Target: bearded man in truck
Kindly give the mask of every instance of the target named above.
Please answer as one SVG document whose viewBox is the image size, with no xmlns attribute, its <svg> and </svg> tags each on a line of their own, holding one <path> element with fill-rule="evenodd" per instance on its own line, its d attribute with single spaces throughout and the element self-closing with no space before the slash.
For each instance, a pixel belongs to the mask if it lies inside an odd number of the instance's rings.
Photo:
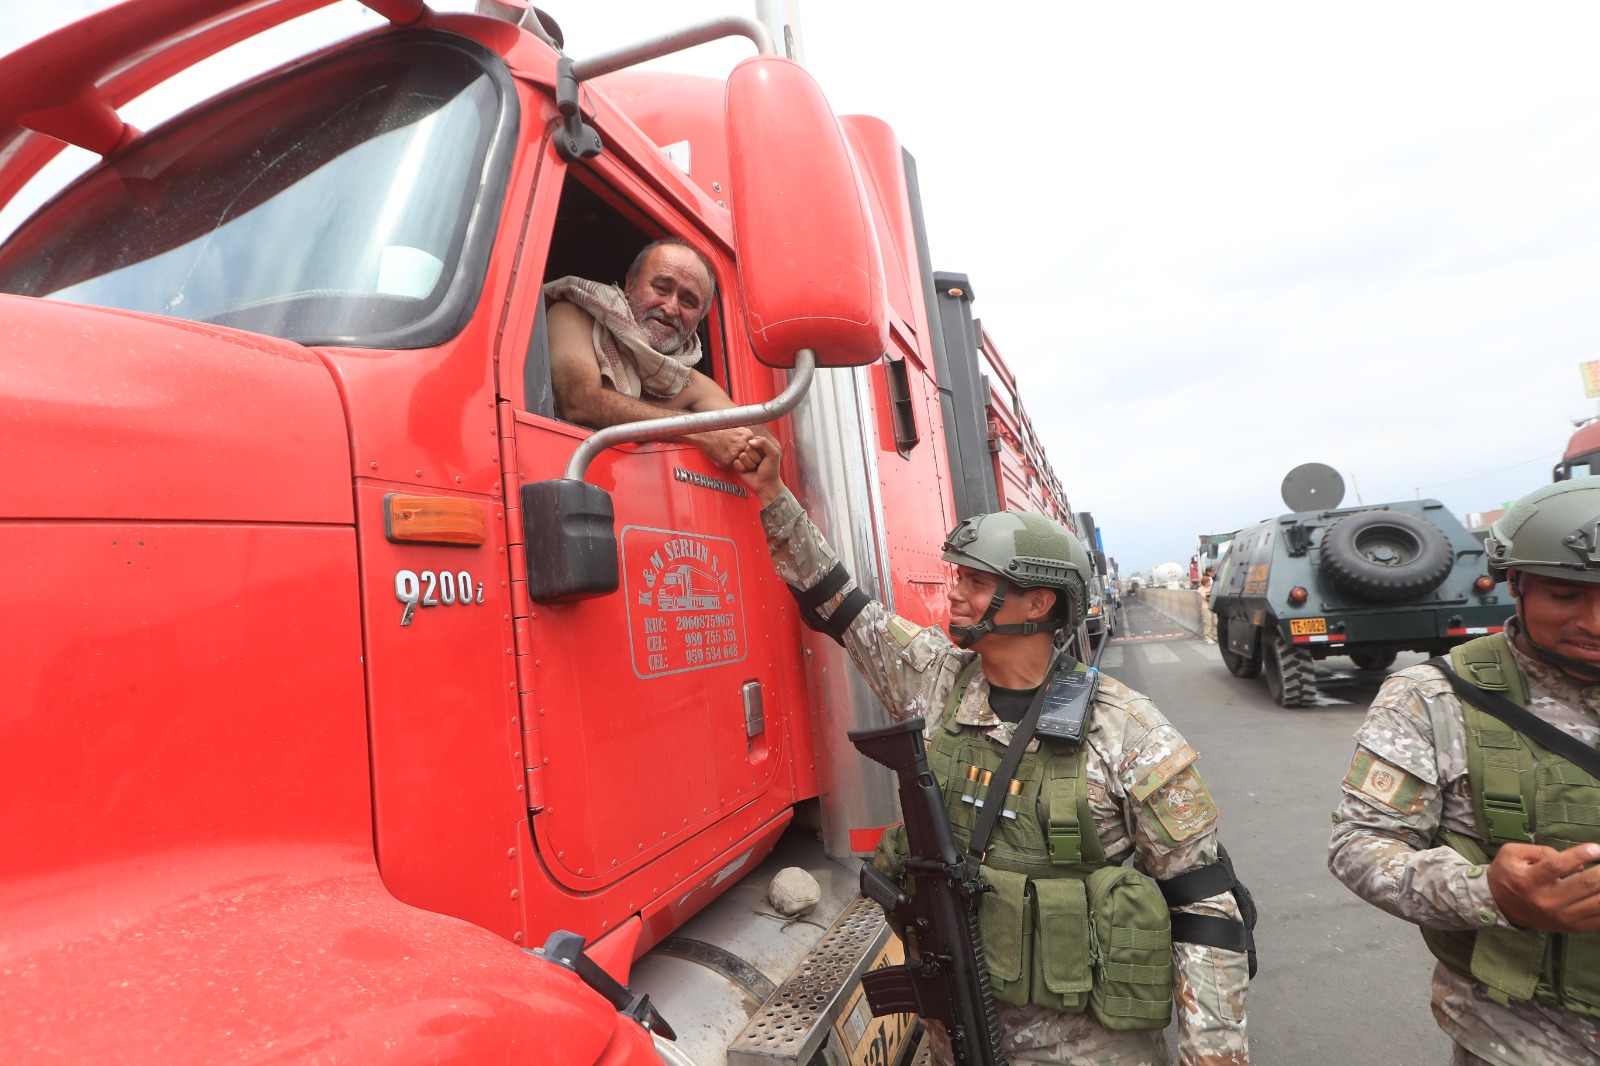
<svg viewBox="0 0 1600 1066">
<path fill-rule="evenodd" d="M 1329 868 L 1340 881 L 1371 904 L 1420 926 L 1425 943 L 1438 960 L 1432 976 L 1432 1010 L 1439 1025 L 1453 1041 L 1455 1066 L 1600 1066 L 1600 801 L 1600 498 L 1600 476 L 1551 484 L 1522 498 L 1492 525 L 1484 544 L 1492 577 L 1508 581 L 1516 612 L 1501 631 L 1460 644 L 1444 657 L 1398 671 L 1385 680 L 1360 731 L 1330 840 Z"/>
<path fill-rule="evenodd" d="M 676 413 L 719 410 L 735 404 L 710 377 L 694 369 L 703 354 L 698 329 L 716 292 L 710 262 L 689 243 L 674 237 L 648 243 L 636 256 L 620 288 L 569 275 L 544 285 L 553 390 L 558 418 L 594 429 L 667 417 Z M 740 452 L 750 430 L 734 428 L 687 434 L 678 439 L 697 445 L 714 462 L 727 467 Z"/>
<path fill-rule="evenodd" d="M 1093 568 L 1082 545 L 1066 527 L 1037 514 L 1009 512 L 967 518 L 946 538 L 944 558 L 956 565 L 950 593 L 950 635 L 895 615 L 856 586 L 778 473 L 778 445 L 750 436 L 733 468 L 762 504 L 760 515 L 774 563 L 812 625 L 839 641 L 894 719 L 923 718 L 930 766 L 939 780 L 958 847 L 966 850 L 983 828 L 980 805 L 1005 805 L 982 852 L 984 950 L 1004 1053 L 1010 1061 L 1131 1066 L 1169 1062 L 1163 1031 L 1175 1009 L 1182 1066 L 1241 1066 L 1248 1063 L 1245 996 L 1251 965 L 1253 909 L 1217 840 L 1218 810 L 1194 766 L 1197 754 L 1147 698 L 1102 674 L 1086 709 L 1080 743 L 1063 743 L 1040 730 L 1022 740 L 1024 754 L 1011 781 L 991 780 L 1017 734 L 1033 730 L 1043 693 L 1060 671 L 1085 672 L 1057 649 L 1056 633 L 1075 629 L 1084 609 Z M 891 828 L 873 861 L 880 870 L 903 879 L 905 835 Z M 937 1062 L 953 1061 L 948 1039 L 936 1021 L 928 1024 Z"/>
</svg>

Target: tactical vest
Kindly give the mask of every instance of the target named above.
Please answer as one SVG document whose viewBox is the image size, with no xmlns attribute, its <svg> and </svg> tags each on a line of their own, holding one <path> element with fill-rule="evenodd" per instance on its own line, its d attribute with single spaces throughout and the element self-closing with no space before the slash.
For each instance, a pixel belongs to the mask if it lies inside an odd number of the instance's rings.
<svg viewBox="0 0 1600 1066">
<path fill-rule="evenodd" d="M 1090 1011 L 1103 1026 L 1115 1030 L 1162 1029 L 1170 1022 L 1173 986 L 1170 914 L 1156 883 L 1135 869 L 1107 862 L 1094 825 L 1086 784 L 1086 746 L 1059 744 L 1040 738 L 1038 750 L 1023 755 L 1013 783 L 990 780 L 1004 758 L 1004 748 L 985 736 L 985 729 L 956 722 L 956 709 L 981 664 L 976 657 L 963 671 L 945 703 L 939 727 L 928 745 L 929 764 L 941 785 L 956 843 L 965 851 L 984 803 L 1004 804 L 986 851 L 981 873 L 993 890 L 983 895 L 979 918 L 994 999 L 1011 1005 L 1035 1004 L 1066 1013 Z M 885 848 L 903 847 L 903 833 L 885 838 Z M 893 873 L 895 864 L 880 852 L 879 867 Z"/>
<path fill-rule="evenodd" d="M 1600 840 L 1600 781 L 1464 700 L 1460 703 L 1466 727 L 1469 785 L 1478 840 L 1441 828 L 1434 838 L 1481 867 L 1489 864 L 1503 843 L 1533 841 L 1557 849 Z M 1558 934 L 1506 929 L 1446 931 L 1422 929 L 1428 948 L 1449 968 L 1482 984 L 1490 998 L 1502 1004 L 1516 1000 L 1561 1006 L 1586 1016 L 1600 1018 L 1600 933 Z M 1529 691 L 1503 634 L 1493 634 L 1456 647 L 1450 654 L 1454 671 L 1484 690 L 1499 693 L 1520 706 L 1527 706 Z"/>
</svg>

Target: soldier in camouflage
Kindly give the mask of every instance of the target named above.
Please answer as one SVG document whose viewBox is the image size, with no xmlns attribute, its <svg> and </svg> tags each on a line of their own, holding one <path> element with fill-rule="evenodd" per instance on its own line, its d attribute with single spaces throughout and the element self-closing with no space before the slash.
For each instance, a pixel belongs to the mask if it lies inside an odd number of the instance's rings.
<svg viewBox="0 0 1600 1066">
<path fill-rule="evenodd" d="M 1333 875 L 1365 900 L 1420 927 L 1438 959 L 1432 980 L 1432 1012 L 1454 1043 L 1453 1063 L 1513 1066 L 1600 1065 L 1600 1001 L 1587 990 L 1600 985 L 1600 866 L 1600 781 L 1459 696 L 1441 667 L 1423 663 L 1388 677 L 1357 735 L 1355 755 L 1334 820 L 1329 862 Z M 1450 654 L 1451 670 L 1483 690 L 1499 694 L 1591 748 L 1600 745 L 1600 476 L 1546 486 L 1521 500 L 1493 525 L 1485 545 L 1492 575 L 1509 581 L 1517 612 L 1503 632 L 1460 646 Z M 1492 784 L 1496 770 L 1513 774 L 1508 786 Z"/>
<path fill-rule="evenodd" d="M 1052 657 L 1054 630 L 1081 610 L 1088 559 L 1069 531 L 1040 517 L 1006 514 L 968 520 L 951 537 L 990 519 L 1028 520 L 1067 540 L 1081 560 L 1075 599 L 1064 588 L 1030 587 L 1021 579 L 1006 583 L 982 561 L 947 545 L 947 558 L 958 562 L 956 582 L 949 594 L 951 630 L 963 643 L 959 648 L 939 628 L 916 625 L 872 601 L 862 602 L 840 639 L 871 687 L 896 721 L 921 716 L 931 737 L 939 728 L 947 703 L 954 703 L 954 722 L 981 730 L 1001 751 L 1010 742 L 1023 708 L 1044 680 Z M 1084 773 L 1089 808 L 1106 863 L 1128 861 L 1151 878 L 1164 879 L 1218 863 L 1217 808 L 1194 766 L 1197 754 L 1147 698 L 1103 676 L 1087 722 Z M 1245 1004 L 1249 965 L 1244 951 L 1174 941 L 1171 950 L 1171 985 L 1178 1030 L 1178 1062 L 1186 1066 L 1242 1066 L 1248 1062 Z M 997 1004 L 1004 1051 L 1012 1061 L 1105 1066 L 1156 1066 L 1170 1061 L 1161 1030 L 1112 1031 L 1089 1012 L 1069 1013 L 1033 1004 Z M 777 572 L 796 590 L 811 589 L 834 572 L 837 557 L 778 476 L 777 445 L 756 437 L 733 466 L 763 504 L 761 518 Z M 1235 896 L 1225 891 L 1174 907 L 1173 914 L 1186 913 L 1243 926 Z M 823 619 L 857 594 L 852 580 L 839 587 L 819 608 Z M 935 1052 L 948 1062 L 950 1050 L 933 1025 Z M 964 670 L 972 679 L 954 701 Z M 982 668 L 969 672 L 975 657 Z"/>
</svg>

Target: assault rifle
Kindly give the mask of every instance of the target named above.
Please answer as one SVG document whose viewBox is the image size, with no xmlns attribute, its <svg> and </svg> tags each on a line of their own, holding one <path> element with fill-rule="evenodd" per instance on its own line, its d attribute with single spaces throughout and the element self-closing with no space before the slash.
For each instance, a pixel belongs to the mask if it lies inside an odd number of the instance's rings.
<svg viewBox="0 0 1600 1066">
<path fill-rule="evenodd" d="M 956 846 L 939 786 L 927 763 L 921 717 L 885 727 L 851 731 L 847 736 L 862 754 L 895 772 L 909 848 L 905 869 L 916 878 L 915 894 L 907 896 L 897 884 L 869 863 L 861 867 L 861 893 L 879 904 L 901 929 L 908 962 L 863 974 L 862 985 L 873 1016 L 909 1012 L 941 1021 L 951 1041 L 956 1066 L 1005 1066 L 979 928 L 978 909 L 982 893 L 988 890 L 977 866 Z"/>
</svg>

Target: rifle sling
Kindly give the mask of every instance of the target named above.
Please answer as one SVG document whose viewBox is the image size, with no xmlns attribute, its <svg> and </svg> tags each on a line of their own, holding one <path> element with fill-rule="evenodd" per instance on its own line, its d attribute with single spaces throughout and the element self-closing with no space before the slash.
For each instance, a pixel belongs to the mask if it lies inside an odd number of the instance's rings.
<svg viewBox="0 0 1600 1066">
<path fill-rule="evenodd" d="M 1001 796 L 1017 769 L 1029 743 L 1033 738 L 1050 685 L 1059 671 L 1076 669 L 1077 660 L 1059 650 L 1052 661 L 1044 679 L 1035 693 L 1008 746 L 999 768 L 992 779 Z M 986 851 L 987 844 L 999 817 L 1003 802 L 986 802 L 970 838 L 967 851 L 970 858 L 981 866 Z"/>
<path fill-rule="evenodd" d="M 1499 694 L 1483 690 L 1455 673 L 1445 657 L 1437 657 L 1427 661 L 1442 672 L 1459 697 L 1555 754 L 1572 762 L 1591 776 L 1600 779 L 1600 752 Z"/>
</svg>

